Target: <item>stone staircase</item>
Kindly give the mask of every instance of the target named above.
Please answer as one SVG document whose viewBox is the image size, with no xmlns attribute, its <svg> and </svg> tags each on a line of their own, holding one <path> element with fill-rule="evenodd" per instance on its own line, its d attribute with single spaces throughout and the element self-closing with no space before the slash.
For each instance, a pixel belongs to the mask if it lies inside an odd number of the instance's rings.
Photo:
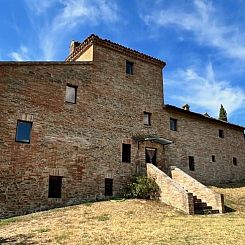
<svg viewBox="0 0 245 245">
<path fill-rule="evenodd" d="M 212 206 L 208 206 L 207 203 L 202 201 L 201 199 L 197 198 L 197 196 L 193 196 L 194 208 L 194 214 L 199 214 L 203 215 L 212 214 L 216 214 L 220 213 L 219 210 L 215 209 L 212 208 Z"/>
<path fill-rule="evenodd" d="M 172 206 L 186 213 L 191 214 L 216 214 L 224 212 L 224 198 L 222 194 L 215 193 L 215 192 L 192 177 L 180 169 L 174 166 L 171 167 L 170 170 L 171 171 L 169 175 L 165 173 L 152 164 L 147 163 L 147 176 L 154 178 L 160 189 L 160 201 Z"/>
</svg>

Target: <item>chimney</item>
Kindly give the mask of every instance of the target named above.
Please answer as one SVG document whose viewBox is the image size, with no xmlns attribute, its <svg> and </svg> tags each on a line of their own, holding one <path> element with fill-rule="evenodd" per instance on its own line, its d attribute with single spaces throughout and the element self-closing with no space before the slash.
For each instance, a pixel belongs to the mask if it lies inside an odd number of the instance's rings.
<svg viewBox="0 0 245 245">
<path fill-rule="evenodd" d="M 186 104 L 182 106 L 182 110 L 183 109 L 187 111 L 190 111 L 190 106 L 187 104 Z"/>
<path fill-rule="evenodd" d="M 209 117 L 211 116 L 206 112 L 204 115 L 204 116 Z"/>
<path fill-rule="evenodd" d="M 75 50 L 80 44 L 80 42 L 72 40 L 70 44 L 70 53 L 73 53 Z"/>
</svg>

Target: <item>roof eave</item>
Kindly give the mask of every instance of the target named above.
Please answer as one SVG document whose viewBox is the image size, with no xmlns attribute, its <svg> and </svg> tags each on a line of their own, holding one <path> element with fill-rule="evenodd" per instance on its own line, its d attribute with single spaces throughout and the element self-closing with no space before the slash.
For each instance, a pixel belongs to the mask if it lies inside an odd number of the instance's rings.
<svg viewBox="0 0 245 245">
<path fill-rule="evenodd" d="M 140 52 L 121 45 L 119 44 L 106 39 L 102 39 L 96 35 L 92 34 L 81 43 L 73 52 L 69 54 L 65 61 L 73 61 L 83 52 L 92 45 L 95 44 L 99 44 L 108 48 L 115 50 L 119 52 L 124 52 L 139 59 L 150 62 L 151 63 L 159 66 L 163 69 L 166 65 L 166 62 L 163 61 Z"/>
<path fill-rule="evenodd" d="M 210 121 L 223 124 L 229 126 L 233 127 L 238 128 L 241 130 L 245 130 L 245 127 L 243 126 L 234 124 L 217 119 L 216 118 L 208 117 L 199 113 L 194 112 L 185 110 L 175 106 L 167 104 L 163 105 L 163 106 L 166 110 L 170 110 L 175 111 L 186 114 L 198 117 L 206 120 L 210 120 Z"/>
</svg>

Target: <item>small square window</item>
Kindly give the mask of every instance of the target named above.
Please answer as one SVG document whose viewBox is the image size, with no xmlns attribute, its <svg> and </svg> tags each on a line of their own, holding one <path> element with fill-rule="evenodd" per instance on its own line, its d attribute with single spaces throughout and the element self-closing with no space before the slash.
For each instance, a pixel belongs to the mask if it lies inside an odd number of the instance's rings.
<svg viewBox="0 0 245 245">
<path fill-rule="evenodd" d="M 219 130 L 219 136 L 220 138 L 224 138 L 224 131 L 220 129 Z"/>
<path fill-rule="evenodd" d="M 237 158 L 235 157 L 233 157 L 233 165 L 237 166 Z"/>
<path fill-rule="evenodd" d="M 16 134 L 16 139 L 15 137 L 16 142 L 26 143 L 30 143 L 31 132 L 32 126 L 32 122 L 20 120 L 17 121 Z"/>
<path fill-rule="evenodd" d="M 216 162 L 216 159 L 215 155 L 212 155 L 212 162 Z"/>
<path fill-rule="evenodd" d="M 112 196 L 113 194 L 113 179 L 107 178 L 105 178 L 105 196 Z"/>
<path fill-rule="evenodd" d="M 177 131 L 177 119 L 170 118 L 170 130 L 175 131 Z"/>
<path fill-rule="evenodd" d="M 133 67 L 134 63 L 129 61 L 126 61 L 126 74 L 134 75 L 133 74 Z"/>
<path fill-rule="evenodd" d="M 189 156 L 189 170 L 191 171 L 195 171 L 195 166 L 194 157 L 193 156 Z"/>
<path fill-rule="evenodd" d="M 66 85 L 66 102 L 75 104 L 76 102 L 77 90 L 77 86 L 70 85 Z"/>
<path fill-rule="evenodd" d="M 144 125 L 146 125 L 150 126 L 151 124 L 151 113 L 145 112 L 144 112 L 144 117 L 143 122 L 144 120 Z"/>
<path fill-rule="evenodd" d="M 61 198 L 62 179 L 64 177 L 60 176 L 49 176 L 49 183 L 48 198 Z"/>
<path fill-rule="evenodd" d="M 131 161 L 131 144 L 122 144 L 122 162 L 125 162 L 130 163 Z"/>
</svg>

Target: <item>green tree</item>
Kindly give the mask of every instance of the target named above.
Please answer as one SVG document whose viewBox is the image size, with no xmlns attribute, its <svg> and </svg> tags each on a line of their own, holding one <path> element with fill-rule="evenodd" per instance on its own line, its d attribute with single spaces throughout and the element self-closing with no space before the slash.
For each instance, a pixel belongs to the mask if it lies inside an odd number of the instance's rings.
<svg viewBox="0 0 245 245">
<path fill-rule="evenodd" d="M 227 122 L 228 121 L 227 118 L 227 113 L 222 104 L 221 105 L 219 115 L 219 120 L 226 121 Z"/>
</svg>

